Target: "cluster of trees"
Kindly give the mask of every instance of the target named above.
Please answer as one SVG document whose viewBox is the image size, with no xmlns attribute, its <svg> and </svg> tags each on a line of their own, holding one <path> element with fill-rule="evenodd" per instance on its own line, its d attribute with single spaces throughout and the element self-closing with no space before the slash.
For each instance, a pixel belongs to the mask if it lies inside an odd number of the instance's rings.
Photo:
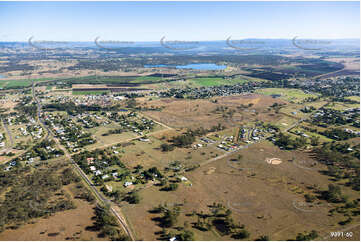
<svg viewBox="0 0 361 242">
<path fill-rule="evenodd" d="M 200 230 L 205 231 L 210 230 L 213 226 L 223 235 L 229 235 L 233 238 L 238 240 L 250 238 L 250 233 L 246 229 L 244 225 L 238 224 L 235 223 L 232 217 L 232 211 L 228 209 L 223 205 L 219 203 L 214 203 L 210 206 L 210 214 L 204 214 L 203 212 L 199 213 L 195 213 L 198 217 L 197 221 L 194 227 Z"/>
<path fill-rule="evenodd" d="M 353 147 L 350 151 L 350 145 L 347 143 L 342 143 L 332 142 L 330 143 L 325 143 L 320 147 L 314 148 L 313 153 L 316 159 L 320 162 L 326 164 L 328 168 L 326 174 L 332 177 L 336 180 L 346 179 L 350 180 L 345 185 L 350 186 L 355 190 L 359 190 L 360 188 L 359 165 L 360 167 L 359 158 L 359 147 Z"/>
<path fill-rule="evenodd" d="M 192 132 L 187 132 L 187 133 L 174 137 L 173 138 L 172 142 L 174 146 L 179 147 L 187 147 L 189 146 L 195 141 L 196 137 Z"/>
<path fill-rule="evenodd" d="M 61 169 L 65 164 L 57 164 L 45 169 L 37 168 L 39 169 L 33 171 L 28 167 L 15 167 L 11 170 L 6 172 L 0 172 L 0 193 L 5 192 L 3 201 L 0 205 L 0 231 L 7 225 L 11 225 L 14 229 L 33 218 L 44 217 L 56 212 L 57 212 L 76 208 L 69 196 L 65 191 L 61 190 L 63 186 L 77 181 L 77 178 L 70 168 Z"/>
<path fill-rule="evenodd" d="M 76 154 L 75 153 L 72 157 L 73 159 L 80 167 L 85 173 L 90 174 L 91 172 L 90 167 L 91 165 L 96 167 L 97 169 L 102 170 L 107 167 L 114 165 L 116 165 L 120 167 L 124 172 L 127 171 L 129 175 L 129 171 L 122 162 L 121 162 L 119 157 L 115 155 L 113 155 L 111 151 L 100 149 L 95 149 L 97 150 L 89 151 L 84 151 L 80 153 Z M 88 165 L 88 158 L 92 158 L 94 163 L 90 165 L 89 163 Z"/>
<path fill-rule="evenodd" d="M 315 109 L 316 111 L 316 108 L 312 106 L 306 106 L 300 109 L 300 111 L 304 113 L 310 113 L 314 111 Z"/>
<path fill-rule="evenodd" d="M 107 136 L 113 134 L 120 134 L 124 132 L 126 130 L 123 128 L 119 128 L 115 129 L 112 129 L 107 132 L 101 135 L 103 136 Z"/>
<path fill-rule="evenodd" d="M 80 104 L 82 105 L 77 105 L 73 102 L 65 102 L 63 103 L 55 103 L 45 104 L 43 107 L 44 110 L 50 111 L 54 110 L 59 111 L 65 111 L 70 115 L 75 115 L 91 111 L 105 111 L 103 112 L 110 111 L 115 111 L 119 109 L 119 105 L 109 106 L 103 107 L 96 104 L 90 105 L 86 105 Z"/>
<path fill-rule="evenodd" d="M 88 202 L 93 203 L 95 202 L 95 197 L 87 188 L 86 189 L 82 183 L 78 183 L 76 187 L 75 196 L 75 198 L 84 200 Z"/>
<path fill-rule="evenodd" d="M 347 124 L 352 123 L 359 117 L 359 112 L 355 111 L 356 112 L 350 111 L 341 111 L 333 109 L 324 108 L 320 108 L 319 111 L 321 111 L 322 115 L 313 116 L 311 119 L 311 123 L 314 125 L 327 128 L 330 125 L 334 125 L 338 126 Z"/>
<path fill-rule="evenodd" d="M 315 240 L 318 236 L 318 235 L 317 231 L 313 230 L 309 233 L 298 233 L 298 234 L 295 240 L 298 241 L 308 241 Z"/>
<path fill-rule="evenodd" d="M 165 204 L 164 206 L 160 204 L 156 207 L 149 211 L 149 212 L 154 213 L 158 213 L 162 216 L 155 219 L 154 220 L 159 222 L 159 224 L 162 228 L 160 240 L 168 240 L 171 238 L 175 237 L 177 239 L 175 240 L 184 241 L 193 241 L 194 239 L 194 233 L 186 228 L 188 228 L 188 223 L 185 222 L 184 227 L 179 227 L 181 226 L 176 227 L 180 213 L 181 209 L 180 207 L 182 204 L 174 206 L 175 207 L 170 208 Z M 175 228 L 175 226 L 179 232 L 180 230 L 180 233 L 176 234 L 172 232 L 167 232 L 166 228 L 167 229 Z"/>
<path fill-rule="evenodd" d="M 30 152 L 30 157 L 36 158 L 34 157 L 40 157 L 41 160 L 47 160 L 55 157 L 64 155 L 64 152 L 61 150 L 53 149 L 53 146 L 55 145 L 55 141 L 51 140 L 44 140 L 34 145 L 32 150 Z M 12 160 L 15 161 L 26 160 L 26 154 L 24 154 L 20 156 Z M 52 149 L 48 150 L 47 147 L 51 147 Z"/>
<path fill-rule="evenodd" d="M 119 225 L 115 217 L 110 212 L 108 207 L 100 206 L 99 205 L 95 207 L 95 221 L 92 227 L 88 227 L 87 229 L 91 230 L 100 231 L 100 237 L 107 237 L 114 241 L 129 241 L 130 239 L 129 237 L 124 234 L 123 233 L 119 227 Z"/>
<path fill-rule="evenodd" d="M 328 186 L 328 190 L 322 192 L 322 198 L 329 202 L 336 203 L 343 203 L 347 201 L 347 197 L 346 196 L 342 194 L 340 186 L 332 184 L 329 184 Z"/>
<path fill-rule="evenodd" d="M 296 139 L 292 139 L 290 135 L 287 135 L 282 133 L 278 133 L 275 137 L 275 142 L 274 142 L 277 146 L 282 147 L 289 150 L 296 149 L 304 147 L 307 143 L 307 139 L 304 137 L 297 137 Z"/>
<path fill-rule="evenodd" d="M 211 132 L 221 131 L 221 130 L 225 129 L 225 126 L 224 126 L 219 123 L 219 124 L 214 126 L 209 129 L 206 129 L 202 127 L 193 130 L 189 130 L 185 133 L 181 135 L 173 137 L 171 141 L 170 139 L 171 144 L 163 144 L 160 146 L 161 150 L 165 152 L 167 151 L 171 151 L 176 147 L 188 147 L 193 143 L 195 142 L 196 137 L 199 137 Z"/>
<path fill-rule="evenodd" d="M 358 135 L 354 133 L 347 132 L 341 129 L 336 129 L 332 128 L 334 129 L 329 129 L 319 133 L 329 138 L 334 139 L 339 141 L 342 140 L 346 140 L 352 138 L 358 137 Z"/>
<path fill-rule="evenodd" d="M 131 192 L 123 199 L 126 201 L 131 204 L 137 204 L 139 203 L 141 198 L 140 197 L 138 192 L 134 191 L 132 192 Z"/>
<path fill-rule="evenodd" d="M 176 183 L 170 183 L 169 185 L 165 186 L 160 190 L 165 191 L 173 191 L 177 190 L 178 186 L 178 184 Z"/>
<path fill-rule="evenodd" d="M 20 113 L 28 115 L 34 118 L 36 117 L 37 113 L 37 106 L 36 104 L 32 104 L 24 105 L 18 104 L 14 109 L 19 111 Z"/>
<path fill-rule="evenodd" d="M 162 173 L 159 171 L 157 167 L 152 167 L 147 170 L 144 170 L 142 173 L 145 179 L 150 180 L 151 180 L 155 178 L 159 179 L 164 177 Z"/>
</svg>

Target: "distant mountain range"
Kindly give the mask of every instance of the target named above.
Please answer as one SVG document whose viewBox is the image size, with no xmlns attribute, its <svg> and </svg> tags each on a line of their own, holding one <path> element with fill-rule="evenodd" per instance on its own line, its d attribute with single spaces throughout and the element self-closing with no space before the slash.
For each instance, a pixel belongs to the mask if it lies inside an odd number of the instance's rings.
<svg viewBox="0 0 361 242">
<path fill-rule="evenodd" d="M 304 39 L 296 37 L 292 39 L 234 39 L 229 36 L 226 40 L 212 41 L 192 41 L 168 40 L 164 37 L 161 41 L 141 42 L 117 41 L 103 40 L 99 38 L 95 41 L 91 42 L 86 42 L 74 41 L 70 42 L 62 41 L 61 42 L 49 41 L 50 42 L 33 40 L 26 42 L 0 42 L 0 47 L 17 48 L 27 48 L 31 47 L 44 48 L 59 48 L 63 49 L 74 48 L 84 48 L 108 50 L 122 52 L 126 51 L 128 53 L 134 51 L 135 53 L 144 52 L 151 53 L 155 52 L 174 53 L 178 52 L 189 53 L 234 53 L 235 51 L 245 53 L 254 53 L 285 54 L 296 51 L 317 52 L 359 52 L 360 48 L 360 39 Z"/>
</svg>

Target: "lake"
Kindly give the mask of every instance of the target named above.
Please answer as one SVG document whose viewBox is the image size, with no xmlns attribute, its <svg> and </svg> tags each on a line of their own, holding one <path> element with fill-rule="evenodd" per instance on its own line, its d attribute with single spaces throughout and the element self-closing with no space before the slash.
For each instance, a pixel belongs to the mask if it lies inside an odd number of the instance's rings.
<svg viewBox="0 0 361 242">
<path fill-rule="evenodd" d="M 228 66 L 224 65 L 219 65 L 212 63 L 197 63 L 195 64 L 179 65 L 175 66 L 169 65 L 145 65 L 143 66 L 147 68 L 162 67 L 171 67 L 179 69 L 185 69 L 204 70 L 223 70 Z"/>
<path fill-rule="evenodd" d="M 0 74 L 0 80 L 2 78 L 6 78 L 6 76 Z"/>
</svg>

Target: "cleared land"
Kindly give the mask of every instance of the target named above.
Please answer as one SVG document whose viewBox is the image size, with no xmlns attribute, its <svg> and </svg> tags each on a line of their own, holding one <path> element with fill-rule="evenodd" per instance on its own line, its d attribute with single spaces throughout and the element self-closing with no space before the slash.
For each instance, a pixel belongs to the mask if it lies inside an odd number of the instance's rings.
<svg viewBox="0 0 361 242">
<path fill-rule="evenodd" d="M 296 102 L 300 102 L 307 98 L 313 97 L 311 98 L 317 97 L 317 95 L 315 94 L 310 94 L 298 89 L 282 88 L 266 88 L 264 89 L 259 89 L 255 92 L 266 95 L 280 95 L 280 98 L 288 101 L 291 102 L 291 101 Z"/>
<path fill-rule="evenodd" d="M 220 123 L 227 126 L 231 126 L 240 123 L 252 120 L 260 119 L 266 121 L 276 120 L 281 118 L 281 115 L 271 113 L 267 111 L 268 107 L 275 103 L 285 103 L 281 100 L 266 96 L 254 94 L 247 95 L 243 95 L 224 97 L 212 98 L 213 102 L 210 100 L 190 100 L 168 99 L 164 99 L 147 101 L 144 105 L 147 107 L 160 107 L 161 111 L 144 111 L 145 114 L 154 119 L 175 128 L 187 127 L 192 128 L 200 127 L 209 128 Z"/>
</svg>

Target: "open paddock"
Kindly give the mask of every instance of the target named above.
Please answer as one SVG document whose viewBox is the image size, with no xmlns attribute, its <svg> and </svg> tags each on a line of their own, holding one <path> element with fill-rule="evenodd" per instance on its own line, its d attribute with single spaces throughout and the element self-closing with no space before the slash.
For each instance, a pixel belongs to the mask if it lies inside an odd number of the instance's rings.
<svg viewBox="0 0 361 242">
<path fill-rule="evenodd" d="M 196 100 L 190 100 L 166 98 L 162 99 L 148 101 L 142 105 L 149 107 L 153 106 L 162 108 L 162 111 L 143 111 L 146 115 L 158 121 L 175 128 L 182 127 L 195 128 L 200 127 L 209 128 L 220 123 L 229 126 L 233 126 L 245 122 L 258 119 L 266 121 L 277 120 L 282 116 L 280 115 L 269 115 L 270 113 L 266 109 L 274 103 L 285 103 L 281 100 L 266 96 L 254 94 L 250 94 L 246 95 L 242 95 L 212 98 L 210 101 L 206 99 Z M 213 103 L 211 100 L 217 100 L 217 102 L 213 101 Z M 229 114 L 230 110 L 233 114 Z"/>
<path fill-rule="evenodd" d="M 187 222 L 191 231 L 195 232 L 195 240 L 229 240 L 228 236 L 221 236 L 214 227 L 211 231 L 204 232 L 192 227 L 191 223 L 196 221 L 196 216 L 184 216 L 194 211 L 210 214 L 208 206 L 214 203 L 221 203 L 232 211 L 232 217 L 237 223 L 244 224 L 251 235 L 250 239 L 253 240 L 262 235 L 269 235 L 272 240 L 281 240 L 294 239 L 298 232 L 317 230 L 321 237 L 328 235 L 330 231 L 337 231 L 341 227 L 336 223 L 344 218 L 341 214 L 336 214 L 332 217 L 328 216 L 328 211 L 335 206 L 319 199 L 318 204 L 305 208 L 304 195 L 313 193 L 311 187 L 315 184 L 325 190 L 329 182 L 327 176 L 319 176 L 319 170 L 326 168 L 319 165 L 314 166 L 314 160 L 307 154 L 296 151 L 283 151 L 267 142 L 262 142 L 224 158 L 217 160 L 206 165 L 184 174 L 191 182 L 192 186 L 180 184 L 178 190 L 171 192 L 159 191 L 158 187 L 151 187 L 140 191 L 140 196 L 143 198 L 139 204 L 133 205 L 125 205 L 122 209 L 137 234 L 138 239 L 146 238 L 152 240 L 157 239 L 156 233 L 162 230 L 152 218 L 159 216 L 148 211 L 160 204 L 167 204 L 171 206 L 176 203 L 181 204 L 181 214 L 176 225 L 183 226 Z M 238 159 L 238 155 L 242 156 L 239 162 L 244 169 L 237 169 L 227 164 Z M 278 158 L 282 163 L 275 165 L 267 164 L 266 158 Z M 354 200 L 357 196 L 357 192 L 347 191 Z"/>
</svg>

